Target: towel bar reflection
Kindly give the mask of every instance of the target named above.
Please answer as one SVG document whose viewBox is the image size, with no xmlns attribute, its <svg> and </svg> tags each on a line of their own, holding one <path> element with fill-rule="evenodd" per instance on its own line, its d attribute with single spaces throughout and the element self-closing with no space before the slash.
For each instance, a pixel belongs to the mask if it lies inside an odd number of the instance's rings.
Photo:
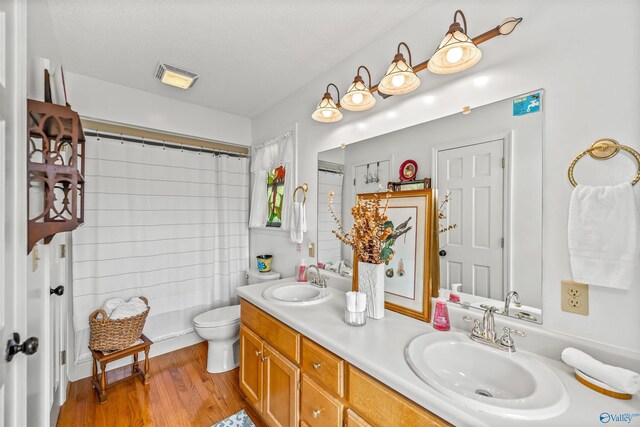
<svg viewBox="0 0 640 427">
<path fill-rule="evenodd" d="M 308 185 L 309 184 L 305 183 L 301 185 L 297 187 L 296 187 L 293 193 L 293 199 L 295 202 L 296 198 L 296 194 L 298 190 L 302 190 L 303 192 L 303 200 L 302 204 L 305 205 L 306 205 L 306 197 L 308 189 Z"/>
<path fill-rule="evenodd" d="M 568 171 L 568 178 L 571 184 L 575 187 L 578 185 L 574 177 L 574 169 L 579 160 L 588 154 L 590 154 L 592 158 L 599 160 L 607 160 L 617 155 L 620 150 L 625 151 L 633 156 L 637 162 L 638 170 L 631 183 L 633 185 L 640 181 L 640 153 L 630 147 L 620 144 L 613 139 L 609 138 L 601 139 L 593 143 L 590 148 L 582 152 L 575 157 L 569 166 Z"/>
</svg>

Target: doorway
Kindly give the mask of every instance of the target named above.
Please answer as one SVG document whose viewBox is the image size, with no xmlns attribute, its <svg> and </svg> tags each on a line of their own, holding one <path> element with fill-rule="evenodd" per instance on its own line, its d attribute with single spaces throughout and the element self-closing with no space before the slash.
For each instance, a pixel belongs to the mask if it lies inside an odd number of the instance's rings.
<svg viewBox="0 0 640 427">
<path fill-rule="evenodd" d="M 450 289 L 452 284 L 461 283 L 460 292 L 498 300 L 504 299 L 505 279 L 505 241 L 508 241 L 505 231 L 505 139 L 496 139 L 480 143 L 455 145 L 437 150 L 435 158 L 438 195 L 441 202 L 447 194 L 450 198 L 445 207 L 446 218 L 439 226 L 444 227 L 455 227 L 440 235 L 440 254 L 441 288 Z"/>
</svg>

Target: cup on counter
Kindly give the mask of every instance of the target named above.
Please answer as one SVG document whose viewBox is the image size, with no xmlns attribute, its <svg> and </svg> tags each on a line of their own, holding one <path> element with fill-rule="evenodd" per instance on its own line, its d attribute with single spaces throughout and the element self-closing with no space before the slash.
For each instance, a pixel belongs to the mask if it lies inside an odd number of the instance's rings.
<svg viewBox="0 0 640 427">
<path fill-rule="evenodd" d="M 345 324 L 346 323 L 351 326 L 363 326 L 366 322 L 366 294 L 361 292 L 350 292 L 346 292 Z"/>
</svg>

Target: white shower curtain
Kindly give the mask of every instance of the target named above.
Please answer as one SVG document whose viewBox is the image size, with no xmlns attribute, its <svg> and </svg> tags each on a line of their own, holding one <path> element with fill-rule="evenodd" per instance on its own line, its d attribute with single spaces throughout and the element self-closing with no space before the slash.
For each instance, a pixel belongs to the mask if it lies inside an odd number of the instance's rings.
<svg viewBox="0 0 640 427">
<path fill-rule="evenodd" d="M 87 141 L 89 156 L 86 161 L 85 224 L 73 233 L 73 303 L 76 361 L 88 359 L 88 315 L 112 297 L 147 296 L 151 308 L 144 331 L 151 340 L 158 341 L 191 332 L 193 316 L 214 307 L 238 303 L 235 288 L 246 281 L 245 271 L 248 266 L 248 159 L 202 153 L 89 137 Z"/>
</svg>

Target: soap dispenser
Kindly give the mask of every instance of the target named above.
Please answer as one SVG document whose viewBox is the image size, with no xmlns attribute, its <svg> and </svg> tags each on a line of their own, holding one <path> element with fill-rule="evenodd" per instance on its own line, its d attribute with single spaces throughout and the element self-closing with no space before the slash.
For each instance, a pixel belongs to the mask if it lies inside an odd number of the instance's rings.
<svg viewBox="0 0 640 427">
<path fill-rule="evenodd" d="M 460 288 L 463 285 L 460 283 L 456 283 L 458 284 L 453 284 L 451 285 L 452 289 L 449 296 L 449 301 L 459 303 L 460 301 L 460 297 L 458 293 Z"/>
<path fill-rule="evenodd" d="M 440 290 L 439 297 L 437 298 L 436 305 L 433 320 L 433 327 L 438 330 L 443 331 L 450 331 L 450 323 L 448 311 L 447 303 L 445 299 L 442 295 Z"/>
</svg>

